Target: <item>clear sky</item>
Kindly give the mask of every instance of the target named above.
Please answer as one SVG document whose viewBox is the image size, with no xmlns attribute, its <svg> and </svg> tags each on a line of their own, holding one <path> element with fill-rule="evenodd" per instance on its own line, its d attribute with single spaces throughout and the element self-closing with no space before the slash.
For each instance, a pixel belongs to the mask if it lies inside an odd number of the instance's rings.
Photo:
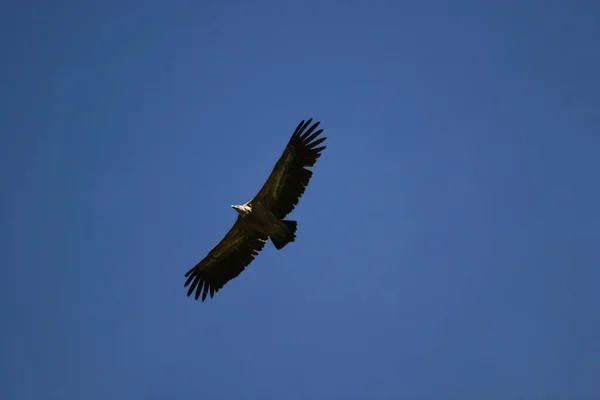
<svg viewBox="0 0 600 400">
<path fill-rule="evenodd" d="M 162 399 L 577 399 L 600 399 L 599 242 L 600 5 L 591 1 L 389 2 L 176 1 L 20 2 L 13 0 L 0 5 L 0 81 L 1 267 L 0 399 Z M 205 304 L 186 297 L 184 274 L 224 236 L 237 216 L 230 206 L 248 201 L 263 184 L 299 120 L 311 117 L 321 121 L 329 144 L 292 219 L 299 221 L 297 242 L 277 252 L 270 242 L 247 270 Z"/>
</svg>

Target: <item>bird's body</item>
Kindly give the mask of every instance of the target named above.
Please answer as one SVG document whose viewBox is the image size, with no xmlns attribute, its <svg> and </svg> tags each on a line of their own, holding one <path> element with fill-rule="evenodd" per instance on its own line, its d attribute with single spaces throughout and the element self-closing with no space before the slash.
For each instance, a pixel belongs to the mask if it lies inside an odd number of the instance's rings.
<svg viewBox="0 0 600 400">
<path fill-rule="evenodd" d="M 320 123 L 316 122 L 306 131 L 312 120 L 300 122 L 266 182 L 253 199 L 242 205 L 231 206 L 239 213 L 237 220 L 223 239 L 193 268 L 186 273 L 187 280 L 185 286 L 189 286 L 188 296 L 195 292 L 196 300 L 202 295 L 202 301 L 206 300 L 207 294 L 211 297 L 229 281 L 239 275 L 261 251 L 267 240 L 271 239 L 276 249 L 280 250 L 296 238 L 297 222 L 284 219 L 296 206 L 312 176 L 312 171 L 306 169 L 313 166 L 326 146 L 316 147 L 325 141 L 325 137 L 317 138 L 323 130 L 315 130 Z"/>
<path fill-rule="evenodd" d="M 282 220 L 278 218 L 266 207 L 259 201 L 255 200 L 239 206 L 231 206 L 241 215 L 241 222 L 247 229 L 269 237 L 278 249 L 283 248 L 286 244 L 295 239 L 295 228 L 288 227 L 291 222 L 295 226 L 295 221 Z"/>
</svg>

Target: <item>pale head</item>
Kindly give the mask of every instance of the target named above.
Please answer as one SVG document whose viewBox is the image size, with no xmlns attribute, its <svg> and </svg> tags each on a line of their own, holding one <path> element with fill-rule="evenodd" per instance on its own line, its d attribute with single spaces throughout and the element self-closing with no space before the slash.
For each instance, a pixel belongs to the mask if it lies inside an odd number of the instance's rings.
<svg viewBox="0 0 600 400">
<path fill-rule="evenodd" d="M 244 205 L 232 205 L 231 207 L 237 211 L 240 215 L 244 216 L 249 214 L 250 210 L 248 206 Z"/>
</svg>

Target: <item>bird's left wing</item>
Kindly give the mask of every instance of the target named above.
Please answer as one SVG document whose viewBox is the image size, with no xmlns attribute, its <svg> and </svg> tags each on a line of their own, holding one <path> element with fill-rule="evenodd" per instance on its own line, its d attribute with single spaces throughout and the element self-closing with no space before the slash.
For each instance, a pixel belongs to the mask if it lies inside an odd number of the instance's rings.
<svg viewBox="0 0 600 400">
<path fill-rule="evenodd" d="M 263 248 L 268 237 L 246 229 L 244 221 L 239 217 L 226 235 L 208 254 L 208 255 L 184 275 L 188 278 L 184 286 L 189 287 L 187 295 L 189 296 L 195 292 L 196 301 L 202 293 L 202 302 L 208 295 L 212 298 L 226 283 L 239 275 L 254 259 Z"/>
<path fill-rule="evenodd" d="M 265 183 L 254 198 L 268 204 L 269 208 L 278 218 L 282 219 L 292 211 L 298 203 L 306 188 L 312 176 L 312 171 L 308 168 L 313 167 L 319 157 L 326 146 L 318 146 L 325 141 L 327 137 L 319 137 L 323 129 L 315 130 L 321 122 L 316 122 L 309 129 L 308 127 L 312 122 L 312 118 L 305 121 L 301 121 L 292 135 L 283 152 Z"/>
</svg>

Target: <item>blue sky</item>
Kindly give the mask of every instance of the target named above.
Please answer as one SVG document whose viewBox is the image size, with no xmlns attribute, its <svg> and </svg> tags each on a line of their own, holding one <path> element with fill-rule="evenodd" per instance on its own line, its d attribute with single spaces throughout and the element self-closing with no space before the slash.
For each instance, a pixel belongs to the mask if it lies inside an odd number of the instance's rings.
<svg viewBox="0 0 600 400">
<path fill-rule="evenodd" d="M 599 399 L 600 385 L 595 378 L 600 369 L 598 267 L 600 103 L 599 6 L 590 1 L 531 1 L 493 2 L 230 2 L 48 2 L 34 6 L 12 0 L 1 5 L 0 141 L 2 272 L 0 302 L 3 325 L 0 344 L 0 397 L 4 399 L 445 399 Z M 278 253 L 270 243 L 247 271 L 204 304 L 186 297 L 184 274 L 222 238 L 237 216 L 229 206 L 249 200 L 263 184 L 299 120 L 311 117 L 321 121 L 329 142 L 308 189 L 291 218 L 299 220 L 298 240 Z"/>
</svg>

